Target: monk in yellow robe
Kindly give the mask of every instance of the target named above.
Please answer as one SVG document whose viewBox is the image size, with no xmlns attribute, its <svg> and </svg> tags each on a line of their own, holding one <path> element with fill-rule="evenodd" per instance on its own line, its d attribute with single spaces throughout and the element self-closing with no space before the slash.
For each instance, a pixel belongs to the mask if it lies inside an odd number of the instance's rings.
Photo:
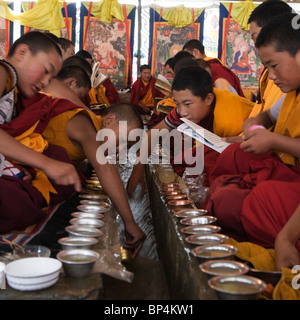
<svg viewBox="0 0 300 320">
<path fill-rule="evenodd" d="M 132 87 L 131 92 L 130 103 L 134 105 L 141 114 L 150 114 L 154 106 L 155 97 L 164 97 L 164 94 L 162 92 L 155 88 L 155 84 L 156 80 L 155 78 L 151 76 L 151 70 L 150 66 L 146 65 L 142 65 L 140 68 L 140 76 L 135 82 Z"/>
<path fill-rule="evenodd" d="M 300 109 L 299 90 L 300 86 L 299 69 L 300 44 L 299 39 L 299 29 L 294 28 L 293 22 L 297 16 L 293 13 L 276 16 L 262 28 L 256 41 L 259 57 L 268 69 L 269 75 L 286 95 L 282 105 L 273 105 L 269 110 L 259 113 L 256 117 L 248 119 L 243 125 L 244 141 L 240 144 L 234 144 L 228 147 L 219 157 L 215 168 L 211 174 L 212 182 L 210 189 L 210 199 L 207 207 L 210 213 L 216 215 L 223 230 L 231 231 L 235 237 L 243 237 L 263 246 L 273 246 L 277 234 L 287 221 L 288 217 L 292 215 L 300 201 L 299 195 L 300 169 L 299 163 L 300 155 L 299 139 L 300 135 L 299 123 Z M 226 208 L 230 202 L 230 211 Z"/>
<path fill-rule="evenodd" d="M 169 113 L 165 119 L 148 131 L 148 140 L 151 141 L 151 129 L 166 129 L 168 130 L 175 129 L 183 123 L 180 118 L 184 117 L 212 132 L 222 137 L 235 135 L 241 131 L 242 125 L 249 115 L 254 104 L 248 100 L 228 91 L 214 88 L 212 79 L 209 73 L 202 68 L 188 67 L 180 70 L 176 75 L 172 87 L 172 93 L 176 107 Z M 141 164 L 137 163 L 134 167 L 133 171 L 128 183 L 128 190 L 131 194 L 135 189 L 137 182 L 141 181 L 143 169 Z M 186 165 L 184 162 L 176 166 L 176 171 L 178 174 L 182 173 Z M 213 163 L 219 154 L 208 147 L 207 153 L 213 153 L 215 157 L 210 158 Z M 210 167 L 210 162 L 205 160 L 203 165 Z M 148 142 L 148 150 L 150 155 L 151 149 L 151 143 Z M 181 142 L 175 140 L 174 145 Z"/>
</svg>

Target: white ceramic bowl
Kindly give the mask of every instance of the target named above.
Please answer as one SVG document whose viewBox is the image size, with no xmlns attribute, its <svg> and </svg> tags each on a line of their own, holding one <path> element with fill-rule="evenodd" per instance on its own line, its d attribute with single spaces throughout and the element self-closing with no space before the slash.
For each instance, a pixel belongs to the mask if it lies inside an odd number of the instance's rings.
<svg viewBox="0 0 300 320">
<path fill-rule="evenodd" d="M 16 260 L 7 264 L 5 269 L 6 277 L 9 286 L 15 289 L 23 291 L 40 290 L 49 287 L 53 285 L 57 282 L 62 264 L 59 260 L 53 258 L 35 257 L 27 258 Z"/>
</svg>

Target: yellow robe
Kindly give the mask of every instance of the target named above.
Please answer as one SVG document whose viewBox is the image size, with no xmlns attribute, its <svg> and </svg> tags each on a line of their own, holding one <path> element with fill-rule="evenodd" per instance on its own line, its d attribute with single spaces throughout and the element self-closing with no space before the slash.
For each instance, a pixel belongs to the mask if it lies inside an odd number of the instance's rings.
<svg viewBox="0 0 300 320">
<path fill-rule="evenodd" d="M 91 104 L 105 104 L 108 108 L 110 105 L 110 104 L 105 94 L 106 90 L 106 88 L 102 85 L 100 85 L 97 89 L 97 94 L 95 88 L 92 88 L 89 92 L 89 96 L 91 100 Z"/>
<path fill-rule="evenodd" d="M 300 128 L 299 124 L 300 114 L 300 95 L 295 91 L 291 91 L 293 92 L 287 93 L 280 111 L 274 130 L 274 132 L 280 134 L 294 138 L 300 139 Z M 283 162 L 287 164 L 292 166 L 299 165 L 299 159 L 289 154 L 279 151 L 273 151 L 280 157 Z"/>
<path fill-rule="evenodd" d="M 149 107 L 154 107 L 154 105 L 155 99 L 153 98 L 151 86 L 150 86 L 146 94 L 139 102 L 143 105 Z M 148 84 L 148 83 L 143 81 L 144 85 L 147 86 Z"/>
<path fill-rule="evenodd" d="M 37 121 L 34 125 L 22 134 L 14 138 L 19 141 L 24 145 L 40 153 L 47 149 L 49 143 L 39 134 L 33 132 L 38 124 Z M 35 179 L 31 181 L 31 184 L 40 191 L 47 202 L 48 205 L 50 201 L 50 193 L 57 193 L 56 191 L 48 179 L 44 172 L 38 169 L 35 169 L 36 173 Z"/>
<path fill-rule="evenodd" d="M 96 115 L 92 112 L 81 108 L 76 108 L 78 109 L 73 109 L 62 113 L 52 118 L 49 123 L 47 127 L 42 134 L 45 139 L 50 143 L 64 148 L 68 154 L 71 161 L 76 165 L 78 164 L 86 158 L 82 151 L 73 144 L 68 137 L 66 133 L 66 128 L 68 121 L 81 111 L 88 115 L 91 119 L 93 123 L 96 130 L 100 130 L 101 122 L 101 117 Z"/>
<path fill-rule="evenodd" d="M 254 117 L 261 112 L 269 110 L 275 102 L 279 100 L 283 95 L 284 93 L 280 90 L 278 86 L 275 85 L 273 81 L 268 78 L 268 73 L 267 68 L 262 75 L 260 81 L 260 85 L 261 103 L 255 103 L 254 107 L 249 117 Z"/>
<path fill-rule="evenodd" d="M 240 134 L 242 125 L 248 117 L 252 110 L 254 103 L 245 98 L 243 98 L 237 95 L 224 90 L 214 88 L 215 98 L 216 99 L 214 113 L 213 132 L 221 137 L 229 137 L 236 136 Z"/>
</svg>

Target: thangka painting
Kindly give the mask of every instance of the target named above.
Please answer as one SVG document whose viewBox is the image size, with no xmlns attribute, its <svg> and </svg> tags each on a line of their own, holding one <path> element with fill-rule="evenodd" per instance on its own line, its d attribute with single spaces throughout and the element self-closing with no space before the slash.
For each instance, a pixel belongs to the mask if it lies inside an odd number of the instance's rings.
<svg viewBox="0 0 300 320">
<path fill-rule="evenodd" d="M 97 18 L 91 15 L 89 18 L 86 9 L 82 4 L 81 9 L 81 13 L 84 12 L 81 16 L 80 41 L 80 48 L 89 51 L 93 57 L 94 62 L 100 62 L 99 69 L 104 75 L 108 76 L 113 84 L 117 89 L 126 87 L 131 85 L 132 73 L 131 75 L 132 65 L 132 60 L 134 27 L 135 7 L 124 21 L 113 19 L 111 23 L 103 23 Z"/>
<path fill-rule="evenodd" d="M 175 56 L 177 52 L 181 51 L 183 46 L 188 40 L 193 39 L 199 39 L 202 43 L 203 39 L 203 28 L 202 28 L 204 21 L 204 10 L 194 24 L 185 27 L 179 28 L 174 27 L 168 25 L 167 21 L 161 18 L 157 12 L 152 8 L 150 8 L 150 30 L 149 53 L 149 65 L 150 65 L 152 74 L 156 77 L 160 74 L 165 76 L 165 62 L 170 58 Z"/>
<path fill-rule="evenodd" d="M 6 56 L 8 52 L 9 48 L 13 41 L 13 23 L 10 21 L 9 21 L 2 17 L 0 17 L 0 59 L 4 59 Z M 8 6 L 13 10 L 13 3 Z"/>
<path fill-rule="evenodd" d="M 234 72 L 239 77 L 242 87 L 257 90 L 259 84 L 259 80 L 263 67 L 257 53 L 253 40 L 251 39 L 250 32 L 243 29 L 241 27 L 235 20 L 231 19 L 228 22 L 228 10 L 220 3 L 220 26 L 219 49 L 219 59 Z M 226 36 L 225 50 L 222 46 Z"/>
<path fill-rule="evenodd" d="M 76 37 L 76 3 L 72 3 L 67 5 L 62 8 L 62 12 L 64 19 L 66 27 L 62 29 L 61 28 L 60 37 L 62 37 L 71 40 L 75 45 Z M 27 32 L 36 30 L 38 31 L 45 32 L 49 32 L 49 30 L 40 30 L 29 27 L 27 27 L 21 26 L 21 34 L 27 33 Z M 29 9 L 33 7 L 34 3 L 32 2 L 22 2 L 22 5 L 27 5 Z M 22 8 L 22 13 L 23 11 L 23 6 Z"/>
</svg>

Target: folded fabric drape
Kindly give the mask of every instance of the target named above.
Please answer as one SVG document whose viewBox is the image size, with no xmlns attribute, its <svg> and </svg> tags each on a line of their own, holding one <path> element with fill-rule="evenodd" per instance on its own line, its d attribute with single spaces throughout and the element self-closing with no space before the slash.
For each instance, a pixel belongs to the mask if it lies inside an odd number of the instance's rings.
<svg viewBox="0 0 300 320">
<path fill-rule="evenodd" d="M 91 13 L 93 16 L 99 18 L 100 21 L 104 23 L 111 23 L 113 18 L 115 18 L 121 21 L 125 20 L 124 14 L 123 7 L 122 5 L 118 3 L 118 0 L 103 0 L 99 2 L 93 2 Z M 126 5 L 127 11 L 128 16 L 134 7 L 133 5 Z M 82 2 L 83 5 L 88 9 L 89 9 L 90 2 Z"/>
<path fill-rule="evenodd" d="M 7 5 L 4 1 L 0 1 L 0 16 L 8 20 L 19 23 L 24 26 L 42 30 L 48 30 L 55 35 L 60 36 L 60 30 L 65 28 L 65 24 L 64 19 L 62 13 L 63 1 L 57 0 L 38 0 L 38 1 L 31 10 L 26 11 L 19 14 L 15 14 Z"/>
<path fill-rule="evenodd" d="M 248 21 L 250 15 L 257 5 L 255 5 L 252 1 L 246 0 L 248 1 L 243 1 L 239 3 L 232 3 L 232 4 L 231 17 L 245 30 L 249 30 L 249 26 Z M 229 12 L 229 8 L 231 4 L 231 3 L 227 2 L 225 3 L 221 2 L 226 8 Z"/>
<path fill-rule="evenodd" d="M 192 9 L 184 7 L 184 5 L 180 5 L 175 7 L 169 8 L 164 8 L 162 9 L 162 13 L 161 15 L 164 20 L 168 21 L 168 25 L 179 28 L 187 26 L 194 23 L 198 18 L 200 16 L 204 9 L 202 8 Z M 161 10 L 161 9 L 162 8 L 158 7 L 153 8 L 160 14 Z"/>
</svg>

